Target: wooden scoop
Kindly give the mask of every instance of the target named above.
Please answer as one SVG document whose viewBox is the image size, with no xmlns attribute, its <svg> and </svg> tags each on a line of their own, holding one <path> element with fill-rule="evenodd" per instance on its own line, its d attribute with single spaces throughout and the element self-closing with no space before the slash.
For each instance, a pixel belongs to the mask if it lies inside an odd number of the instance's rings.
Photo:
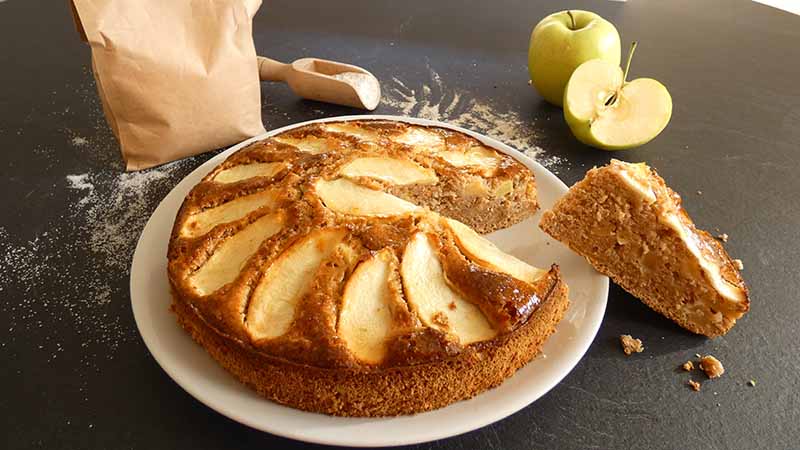
<svg viewBox="0 0 800 450">
<path fill-rule="evenodd" d="M 294 93 L 303 98 L 341 105 L 370 110 L 375 110 L 380 100 L 380 86 L 378 80 L 368 71 L 359 67 L 347 64 L 315 58 L 305 58 L 299 59 L 290 64 L 283 63 L 264 57 L 259 56 L 259 73 L 261 81 L 277 81 L 286 82 Z"/>
</svg>

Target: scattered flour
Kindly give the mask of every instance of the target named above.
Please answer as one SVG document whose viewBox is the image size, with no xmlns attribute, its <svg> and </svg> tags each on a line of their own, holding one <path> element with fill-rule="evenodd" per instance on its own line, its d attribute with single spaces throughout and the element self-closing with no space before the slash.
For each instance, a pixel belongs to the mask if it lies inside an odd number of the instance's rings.
<svg viewBox="0 0 800 450">
<path fill-rule="evenodd" d="M 67 175 L 61 185 L 56 185 L 54 189 L 66 189 L 68 209 L 57 221 L 47 224 L 45 231 L 26 242 L 15 241 L 5 227 L 0 226 L 0 292 L 15 300 L 0 303 L 0 310 L 10 319 L 9 342 L 19 338 L 27 339 L 46 324 L 68 320 L 74 332 L 81 336 L 82 362 L 97 368 L 98 359 L 113 359 L 115 350 L 123 343 L 136 339 L 137 334 L 129 319 L 128 298 L 128 279 L 130 262 L 141 230 L 158 202 L 186 172 L 197 164 L 188 159 L 141 172 L 124 173 L 113 170 L 98 170 L 80 174 Z M 40 329 L 43 334 L 40 349 L 51 354 L 44 359 L 52 362 L 64 348 L 56 335 Z"/>
<path fill-rule="evenodd" d="M 71 140 L 72 145 L 76 146 L 80 146 L 85 145 L 89 142 L 86 138 L 79 136 L 74 136 Z"/>
<path fill-rule="evenodd" d="M 76 175 L 67 175 L 66 180 L 69 188 L 87 191 L 91 191 L 93 193 L 94 189 L 94 185 L 88 181 L 89 175 L 87 172 L 86 174 Z M 86 206 L 90 201 L 92 197 L 90 195 L 86 195 L 78 201 L 78 206 Z"/>
<path fill-rule="evenodd" d="M 536 132 L 533 121 L 529 118 L 523 118 L 518 112 L 508 109 L 501 110 L 491 102 L 477 99 L 471 93 L 461 90 L 448 88 L 443 83 L 439 74 L 430 68 L 431 83 L 415 88 L 410 87 L 400 79 L 393 77 L 391 84 L 383 96 L 382 103 L 402 115 L 446 122 L 489 135 L 521 151 L 555 173 L 567 162 L 557 155 L 551 155 L 536 144 Z"/>
<path fill-rule="evenodd" d="M 106 265 L 122 270 L 128 270 L 136 240 L 156 203 L 152 193 L 170 187 L 173 183 L 163 183 L 164 180 L 171 180 L 170 174 L 181 165 L 180 161 L 156 169 L 140 172 L 110 174 L 103 172 L 95 172 L 66 176 L 67 187 L 79 195 L 76 205 L 87 230 L 86 244 L 91 252 L 101 257 Z"/>
</svg>

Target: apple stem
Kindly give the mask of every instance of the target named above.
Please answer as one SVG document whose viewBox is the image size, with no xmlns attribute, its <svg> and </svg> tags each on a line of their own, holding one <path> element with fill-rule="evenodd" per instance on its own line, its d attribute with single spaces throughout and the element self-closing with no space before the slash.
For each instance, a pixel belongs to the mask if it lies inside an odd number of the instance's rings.
<svg viewBox="0 0 800 450">
<path fill-rule="evenodd" d="M 628 55 L 625 71 L 624 70 L 623 85 L 627 80 L 627 78 L 633 56 L 636 48 L 638 44 L 637 41 L 633 41 L 631 45 L 631 48 Z"/>
<path fill-rule="evenodd" d="M 568 10 L 567 13 L 571 20 L 572 27 L 570 28 L 573 30 L 577 29 L 575 19 L 571 11 Z"/>
</svg>

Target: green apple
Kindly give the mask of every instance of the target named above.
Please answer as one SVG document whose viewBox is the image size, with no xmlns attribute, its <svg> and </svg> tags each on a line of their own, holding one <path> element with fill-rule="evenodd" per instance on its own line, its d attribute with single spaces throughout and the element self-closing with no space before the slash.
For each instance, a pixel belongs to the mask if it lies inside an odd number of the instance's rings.
<svg viewBox="0 0 800 450">
<path fill-rule="evenodd" d="M 565 87 L 573 71 L 581 64 L 592 59 L 601 59 L 618 66 L 620 62 L 620 38 L 615 26 L 595 13 L 579 10 L 569 10 L 551 14 L 538 23 L 532 32 L 529 46 L 528 65 L 532 83 L 543 98 L 554 105 L 562 106 Z"/>
<path fill-rule="evenodd" d="M 653 139 L 665 128 L 671 117 L 672 107 L 671 97 L 664 85 L 654 79 L 642 78 L 626 81 L 632 57 L 636 46 L 634 41 L 629 55 L 624 73 L 620 67 L 604 60 L 596 59 L 584 63 L 576 69 L 569 80 L 564 95 L 564 116 L 571 130 L 577 139 L 588 145 L 605 150 L 622 150 L 642 145 Z"/>
</svg>

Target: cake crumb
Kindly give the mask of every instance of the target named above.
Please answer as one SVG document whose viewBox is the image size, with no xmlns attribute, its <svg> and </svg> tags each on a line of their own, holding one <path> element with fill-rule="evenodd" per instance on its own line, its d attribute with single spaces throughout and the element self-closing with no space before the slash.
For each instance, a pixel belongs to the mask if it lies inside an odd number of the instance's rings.
<svg viewBox="0 0 800 450">
<path fill-rule="evenodd" d="M 688 372 L 694 369 L 694 365 L 692 361 L 686 361 L 682 366 L 682 368 L 683 370 Z"/>
<path fill-rule="evenodd" d="M 643 352 L 644 348 L 640 339 L 634 338 L 630 335 L 620 335 L 620 341 L 623 351 L 627 357 L 634 353 L 638 353 Z"/>
<path fill-rule="evenodd" d="M 698 359 L 702 357 L 701 356 L 699 353 L 697 353 L 694 355 L 696 359 L 697 357 Z"/>
<path fill-rule="evenodd" d="M 717 239 L 718 239 L 724 243 L 727 243 L 728 241 L 729 235 L 725 233 L 724 233 L 717 235 Z"/>
<path fill-rule="evenodd" d="M 711 355 L 706 355 L 701 358 L 700 363 L 700 367 L 710 379 L 717 378 L 724 374 L 724 368 L 722 364 L 718 359 Z"/>
<path fill-rule="evenodd" d="M 747 384 L 752 387 L 754 387 L 756 385 L 756 381 L 754 379 L 750 379 L 752 380 L 749 380 Z"/>
<path fill-rule="evenodd" d="M 744 267 L 741 259 L 734 259 L 733 262 L 734 266 L 739 270 L 743 270 Z"/>
<path fill-rule="evenodd" d="M 701 385 L 700 383 L 693 380 L 689 380 L 687 383 L 693 391 L 700 391 L 701 387 Z"/>
<path fill-rule="evenodd" d="M 528 85 L 532 85 L 532 80 L 529 79 L 527 83 Z"/>
<path fill-rule="evenodd" d="M 448 307 L 450 310 L 454 310 L 456 309 L 456 305 L 455 302 L 450 302 L 448 306 Z"/>
<path fill-rule="evenodd" d="M 703 194 L 701 190 L 697 190 L 697 195 L 701 195 Z"/>
</svg>

